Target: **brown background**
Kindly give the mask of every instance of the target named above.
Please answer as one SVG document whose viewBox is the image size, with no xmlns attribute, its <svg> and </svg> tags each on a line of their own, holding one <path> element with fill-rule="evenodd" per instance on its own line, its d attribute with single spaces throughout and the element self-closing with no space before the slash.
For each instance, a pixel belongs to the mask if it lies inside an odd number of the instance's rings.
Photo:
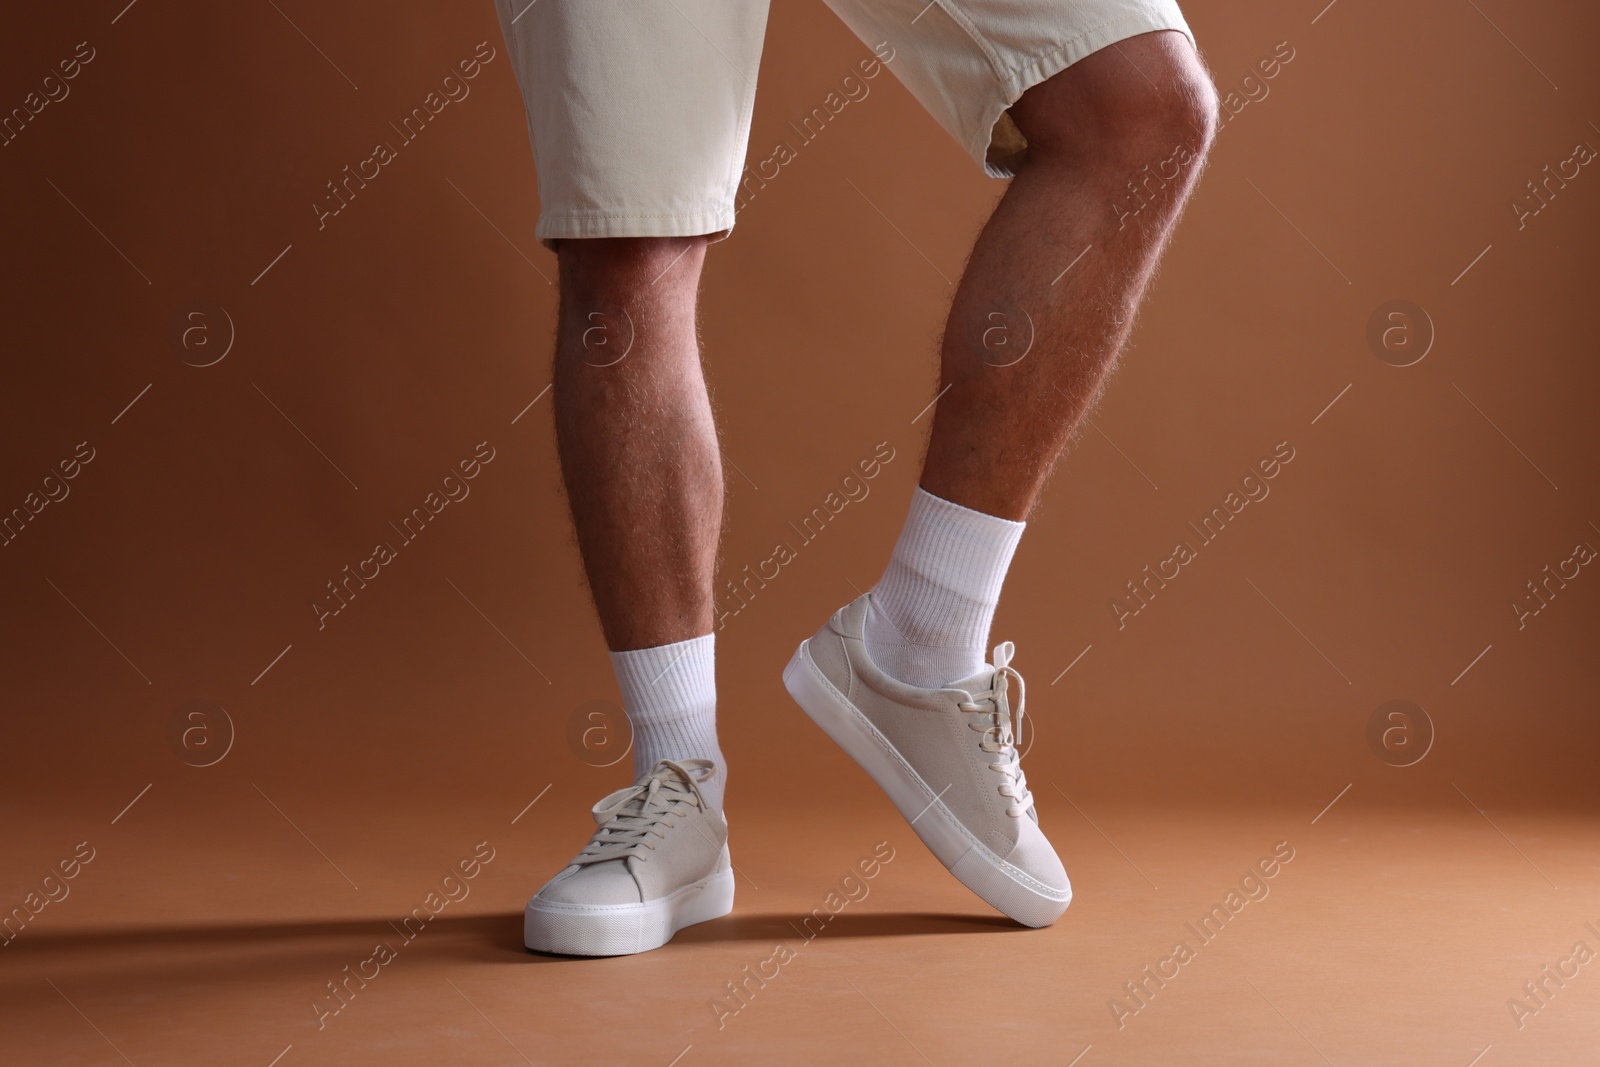
<svg viewBox="0 0 1600 1067">
<path fill-rule="evenodd" d="M 11 109 L 84 39 L 96 56 L 0 155 L 8 362 L 0 407 L 0 509 L 10 510 L 85 439 L 96 458 L 0 555 L 6 721 L 2 905 L 9 909 L 76 840 L 93 839 L 107 858 L 4 953 L 36 952 L 4 1032 L 36 1041 L 40 1062 L 92 1062 L 109 1051 L 39 979 L 81 967 L 134 1062 L 210 1058 L 242 1037 L 199 1020 L 139 1030 L 206 981 L 248 980 L 265 1016 L 213 991 L 209 1016 L 256 1028 L 244 1061 L 335 1055 L 302 1002 L 353 953 L 166 972 L 168 998 L 129 989 L 139 966 L 89 958 L 114 930 L 147 929 L 141 950 L 159 963 L 174 923 L 205 918 L 220 941 L 316 914 L 361 944 L 367 919 L 406 911 L 434 872 L 488 837 L 509 857 L 462 943 L 487 939 L 511 967 L 519 903 L 582 841 L 586 806 L 627 776 L 567 740 L 576 708 L 616 696 L 559 493 L 547 393 L 555 258 L 534 241 L 535 179 L 513 73 L 490 5 L 110 2 L 9 12 L 0 42 L 0 107 Z M 1405 950 L 1442 983 L 1466 969 L 1504 968 L 1475 998 L 1409 977 L 1412 994 L 1435 997 L 1432 1033 L 1482 1032 L 1427 1062 L 1521 1040 L 1502 1002 L 1600 914 L 1595 888 L 1596 590 L 1588 567 L 1521 631 L 1509 603 L 1581 541 L 1599 548 L 1593 343 L 1600 178 L 1589 165 L 1520 231 L 1510 202 L 1581 141 L 1600 149 L 1595 10 L 1580 4 L 1235 2 L 1187 10 L 1224 94 L 1285 40 L 1296 55 L 1224 129 L 1114 382 L 1031 521 L 996 623 L 1032 682 L 1029 775 L 1049 825 L 1070 826 L 1080 955 L 1107 959 L 1105 975 L 1037 1009 L 1081 1002 L 1085 1027 L 1106 1027 L 1105 998 L 1247 864 L 1338 794 L 1387 860 L 1328 866 L 1322 899 L 1337 910 L 1404 858 L 1454 847 L 1416 828 L 1451 820 L 1461 852 L 1408 884 L 1396 931 L 1329 944 L 1328 970 L 1355 975 L 1397 966 L 1380 948 L 1438 917 L 1419 887 L 1463 884 L 1458 922 L 1525 910 L 1464 872 L 1484 864 L 1554 909 L 1471 948 Z M 781 880 L 811 870 L 796 912 L 881 836 L 918 848 L 868 785 L 786 699 L 778 675 L 795 642 L 880 573 L 917 473 L 943 310 L 974 233 L 1000 193 L 890 77 L 880 77 L 754 199 L 707 261 L 703 342 L 729 462 L 726 576 L 759 560 L 881 440 L 897 451 L 884 473 L 719 633 L 719 680 L 733 831 Z M 822 5 L 782 1 L 773 10 L 750 151 L 759 160 L 868 53 Z M 1108 604 L 1282 440 L 1297 457 L 1199 558 L 1120 631 Z M 496 50 L 480 77 L 321 231 L 311 206 L 482 40 Z M 484 440 L 495 461 L 321 631 L 310 604 Z M 1131 878 L 1113 823 L 1149 836 L 1145 862 L 1195 884 L 1195 901 L 1119 916 L 1116 886 L 1085 885 L 1074 852 Z M 1437 732 L 1426 759 L 1395 769 L 1367 747 L 1367 718 L 1391 698 L 1421 704 Z M 1426 359 L 1397 369 L 1368 348 L 1368 316 L 1394 298 L 1420 303 L 1437 331 Z M 174 710 L 195 699 L 224 706 L 237 732 L 224 761 L 187 767 L 168 740 Z M 197 299 L 224 307 L 237 334 L 226 359 L 199 369 L 179 358 L 170 324 Z M 340 1039 L 421 1047 L 398 992 Z M 927 881 L 873 907 L 981 911 L 930 865 Z M 633 978 L 577 969 L 529 996 L 607 997 Z M 524 1019 L 525 1050 L 555 1057 L 581 1025 Z M 1156 1060 L 1210 1032 L 1173 1019 L 1145 1049 Z M 1064 1062 L 1095 1038 L 1048 1032 L 1039 1062 Z M 877 987 L 923 1007 L 945 1003 L 904 974 Z M 1600 978 L 1547 1010 L 1593 1016 Z M 862 974 L 907 944 L 948 943 L 919 927 L 907 941 L 866 951 Z M 1352 1062 L 1368 1031 L 1354 1007 L 1340 1030 Z M 1407 1017 L 1395 994 L 1360 986 L 1371 1010 Z M 1291 926 L 1276 934 L 1286 970 L 1306 949 Z M 1283 1029 L 1271 1013 L 1212 1035 Z M 970 937 L 949 969 L 992 951 Z M 767 954 L 757 939 L 732 948 L 740 964 Z M 694 1035 L 639 1055 L 664 1063 Z M 1071 983 L 1048 950 L 1037 973 Z"/>
</svg>

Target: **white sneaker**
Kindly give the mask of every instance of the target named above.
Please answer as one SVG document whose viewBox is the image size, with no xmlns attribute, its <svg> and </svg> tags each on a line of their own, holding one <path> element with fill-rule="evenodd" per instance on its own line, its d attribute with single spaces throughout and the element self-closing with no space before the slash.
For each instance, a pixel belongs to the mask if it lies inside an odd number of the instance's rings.
<svg viewBox="0 0 1600 1067">
<path fill-rule="evenodd" d="M 1009 663 L 1015 647 L 1007 641 L 994 649 L 994 662 L 972 677 L 938 689 L 911 687 L 885 674 L 869 657 L 862 632 L 871 601 L 870 592 L 836 613 L 813 637 L 801 643 L 784 672 L 785 686 L 802 709 L 874 779 L 940 861 L 972 891 L 1010 918 L 1032 927 L 1047 926 L 1059 918 L 1071 901 L 1071 885 L 1058 856 L 1041 831 L 1015 745 L 1023 714 L 1023 679 Z M 1011 706 L 1010 681 L 1016 681 L 1015 708 Z"/>
<path fill-rule="evenodd" d="M 727 824 L 722 814 L 707 804 L 697 784 L 712 775 L 714 765 L 704 758 L 678 761 L 663 760 L 630 786 L 606 796 L 591 809 L 599 828 L 587 846 L 528 902 L 525 913 L 525 945 L 538 952 L 588 956 L 626 955 L 661 947 L 681 928 L 731 913 L 735 884 L 727 846 Z"/>
</svg>

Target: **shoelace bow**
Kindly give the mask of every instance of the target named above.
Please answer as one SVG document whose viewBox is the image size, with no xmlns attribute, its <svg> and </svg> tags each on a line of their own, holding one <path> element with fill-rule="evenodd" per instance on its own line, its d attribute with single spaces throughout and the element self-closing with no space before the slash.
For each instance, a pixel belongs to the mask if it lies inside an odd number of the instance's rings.
<svg viewBox="0 0 1600 1067">
<path fill-rule="evenodd" d="M 969 728 L 985 734 L 979 743 L 981 749 L 997 757 L 988 767 L 1004 777 L 997 791 L 1012 801 L 1006 811 L 1010 817 L 1021 817 L 1033 808 L 1034 801 L 1021 768 L 1017 744 L 1021 736 L 1025 701 L 1025 683 L 1023 677 L 1009 662 L 1015 650 L 1012 642 L 1006 641 L 994 649 L 994 676 L 989 690 L 970 694 L 971 700 L 959 704 L 959 709 L 979 718 L 968 723 Z M 1009 683 L 1014 677 L 1018 690 L 1017 702 L 1014 710 L 1009 704 Z"/>
<path fill-rule="evenodd" d="M 647 777 L 604 798 L 591 809 L 600 829 L 572 863 L 582 865 L 634 857 L 643 863 L 656 848 L 656 841 L 665 838 L 664 830 L 674 827 L 677 819 L 689 814 L 691 806 L 705 808 L 706 802 L 697 783 L 711 776 L 714 766 L 705 759 L 689 759 L 681 761 L 662 760 Z"/>
</svg>

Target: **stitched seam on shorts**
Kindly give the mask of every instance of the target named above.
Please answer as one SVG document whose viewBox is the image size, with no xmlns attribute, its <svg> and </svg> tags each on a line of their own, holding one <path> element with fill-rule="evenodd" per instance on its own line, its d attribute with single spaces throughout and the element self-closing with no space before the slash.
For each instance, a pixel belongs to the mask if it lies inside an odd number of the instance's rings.
<svg viewBox="0 0 1600 1067">
<path fill-rule="evenodd" d="M 743 143 L 743 150 L 730 158 L 726 184 L 735 191 L 734 208 L 737 212 L 737 193 L 744 172 L 747 168 L 748 146 L 753 120 L 753 111 L 755 100 L 755 93 L 753 89 L 745 94 L 736 130 L 736 141 Z M 763 36 L 766 29 L 763 25 Z"/>
<path fill-rule="evenodd" d="M 1152 20 L 1143 12 L 1130 12 L 1084 31 L 1079 34 L 1060 43 L 1058 47 L 1047 53 L 1030 57 L 1004 73 L 1008 81 L 1008 90 L 1018 74 L 1033 66 L 1041 66 L 1072 50 L 1075 45 L 1108 29 L 1126 22 L 1136 22 L 1146 25 L 1151 32 L 1176 28 L 1164 26 L 1149 26 Z M 1119 39 L 1110 43 L 1106 47 L 1121 43 Z M 1088 56 L 1079 56 L 1079 62 Z"/>
<path fill-rule="evenodd" d="M 541 216 L 552 221 L 566 220 L 575 221 L 635 219 L 640 218 L 667 219 L 682 219 L 686 220 L 721 214 L 723 208 L 710 211 L 687 213 L 622 214 L 598 212 L 592 213 L 567 213 L 556 215 Z"/>
</svg>

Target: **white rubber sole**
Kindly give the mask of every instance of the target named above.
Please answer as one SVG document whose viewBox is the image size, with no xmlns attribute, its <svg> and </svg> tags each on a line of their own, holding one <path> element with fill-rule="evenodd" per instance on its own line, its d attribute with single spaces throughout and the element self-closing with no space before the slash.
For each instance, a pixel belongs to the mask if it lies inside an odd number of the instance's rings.
<svg viewBox="0 0 1600 1067">
<path fill-rule="evenodd" d="M 588 905 L 549 902 L 533 898 L 525 908 L 524 941 L 527 948 L 537 952 L 583 956 L 612 956 L 634 954 L 663 946 L 682 928 L 728 915 L 732 910 L 735 887 L 731 866 L 660 899 L 640 904 Z"/>
<path fill-rule="evenodd" d="M 869 774 L 887 795 L 927 847 L 954 876 L 987 903 L 1015 921 L 1031 927 L 1048 926 L 1061 916 L 1071 901 L 1071 891 L 1048 886 L 996 854 L 965 827 L 892 744 L 824 675 L 810 656 L 808 640 L 801 643 L 784 670 L 783 679 L 788 692 L 805 713 Z"/>
</svg>

